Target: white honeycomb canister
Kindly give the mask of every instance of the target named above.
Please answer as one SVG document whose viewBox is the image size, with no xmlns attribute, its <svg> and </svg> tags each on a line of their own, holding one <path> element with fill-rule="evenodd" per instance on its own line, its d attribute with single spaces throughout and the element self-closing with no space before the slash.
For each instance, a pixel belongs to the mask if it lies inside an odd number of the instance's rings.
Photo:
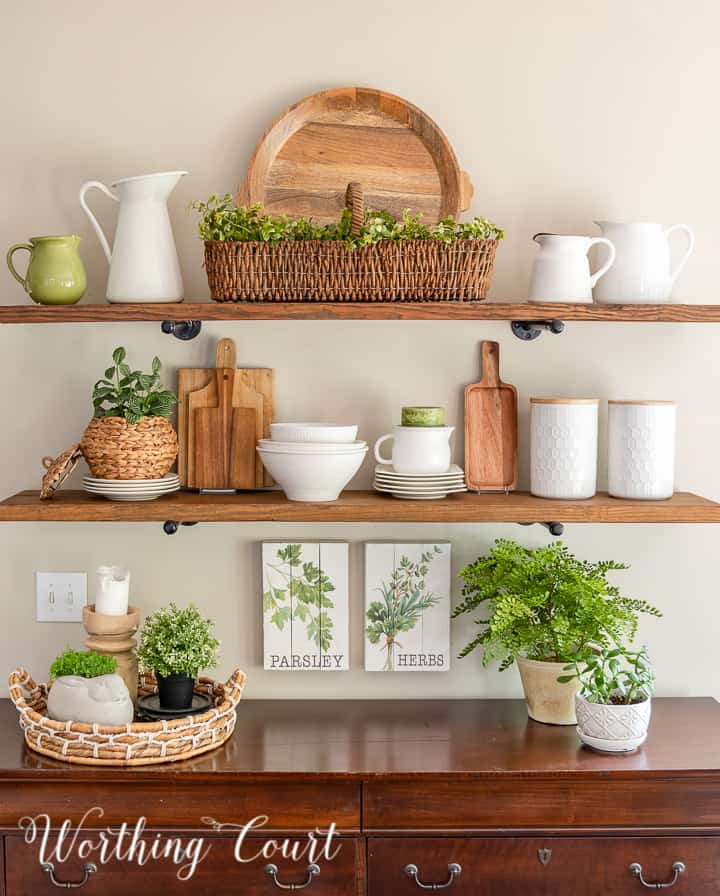
<svg viewBox="0 0 720 896">
<path fill-rule="evenodd" d="M 596 493 L 597 481 L 598 399 L 548 398 L 531 398 L 531 493 L 537 497 L 574 500 L 590 498 Z"/>
<path fill-rule="evenodd" d="M 670 498 L 674 490 L 676 420 L 676 403 L 672 401 L 610 401 L 608 419 L 608 492 L 615 498 L 658 500 Z"/>
</svg>

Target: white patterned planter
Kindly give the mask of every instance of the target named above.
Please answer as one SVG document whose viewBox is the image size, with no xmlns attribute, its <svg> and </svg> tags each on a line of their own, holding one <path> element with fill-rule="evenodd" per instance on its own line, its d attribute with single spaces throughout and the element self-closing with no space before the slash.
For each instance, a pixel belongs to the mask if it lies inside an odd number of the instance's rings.
<svg viewBox="0 0 720 896">
<path fill-rule="evenodd" d="M 639 746 L 646 738 L 651 715 L 651 699 L 647 698 L 644 702 L 628 705 L 612 705 L 591 703 L 581 694 L 576 694 L 575 707 L 578 725 L 578 731 L 582 739 L 590 745 L 608 752 L 622 752 Z"/>
<path fill-rule="evenodd" d="M 598 399 L 531 398 L 531 491 L 533 495 L 545 498 L 573 500 L 591 498 L 596 493 L 597 475 Z"/>
<path fill-rule="evenodd" d="M 610 495 L 620 498 L 655 500 L 671 498 L 674 490 L 675 444 L 676 424 L 676 403 L 669 401 L 610 401 L 608 424 L 608 490 Z"/>
</svg>

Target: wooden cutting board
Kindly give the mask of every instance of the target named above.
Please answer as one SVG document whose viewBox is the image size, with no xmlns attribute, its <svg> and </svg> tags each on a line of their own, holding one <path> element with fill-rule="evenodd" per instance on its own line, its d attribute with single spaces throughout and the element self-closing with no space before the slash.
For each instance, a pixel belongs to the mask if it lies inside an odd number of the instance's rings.
<svg viewBox="0 0 720 896">
<path fill-rule="evenodd" d="M 359 182 L 363 188 L 366 208 L 384 209 L 399 218 L 405 209 L 423 213 L 425 223 L 435 223 L 449 215 L 457 216 L 470 205 L 473 189 L 468 174 L 462 171 L 447 136 L 429 116 L 402 98 L 380 91 L 355 86 L 324 91 L 303 99 L 281 114 L 261 137 L 249 164 L 245 182 L 240 185 L 237 197 L 238 206 L 261 202 L 270 213 L 310 217 L 321 223 L 336 222 L 345 204 L 346 186 L 351 182 Z"/>
<path fill-rule="evenodd" d="M 508 491 L 517 488 L 517 391 L 514 386 L 502 382 L 499 373 L 499 343 L 484 340 L 481 344 L 482 369 L 480 382 L 467 386 L 465 390 L 465 464 L 466 482 L 469 489 L 487 491 Z"/>
<path fill-rule="evenodd" d="M 230 339 L 221 339 L 216 346 L 216 368 L 186 368 L 178 370 L 178 430 L 179 442 L 178 471 L 181 485 L 190 488 L 257 488 L 272 485 L 273 481 L 266 472 L 255 449 L 258 439 L 269 437 L 274 408 L 274 370 L 266 368 L 236 368 L 236 344 Z M 253 481 L 252 485 L 218 485 L 220 481 L 233 483 Z M 250 465 L 254 471 L 254 478 L 249 475 Z"/>
</svg>

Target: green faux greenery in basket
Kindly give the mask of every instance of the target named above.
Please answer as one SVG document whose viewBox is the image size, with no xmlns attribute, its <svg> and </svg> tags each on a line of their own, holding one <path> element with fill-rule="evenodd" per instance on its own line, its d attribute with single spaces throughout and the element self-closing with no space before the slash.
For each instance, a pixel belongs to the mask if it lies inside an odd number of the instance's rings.
<svg viewBox="0 0 720 896">
<path fill-rule="evenodd" d="M 486 218 L 478 217 L 464 224 L 449 216 L 433 226 L 424 224 L 420 215 L 405 211 L 400 221 L 385 211 L 365 210 L 361 185 L 349 184 L 346 203 L 337 223 L 318 225 L 310 219 L 268 215 L 261 205 L 235 207 L 232 196 L 212 196 L 205 202 L 194 202 L 191 207 L 200 213 L 199 234 L 205 242 L 205 265 L 213 301 L 465 301 L 485 299 L 489 287 L 497 246 L 504 233 Z"/>
</svg>

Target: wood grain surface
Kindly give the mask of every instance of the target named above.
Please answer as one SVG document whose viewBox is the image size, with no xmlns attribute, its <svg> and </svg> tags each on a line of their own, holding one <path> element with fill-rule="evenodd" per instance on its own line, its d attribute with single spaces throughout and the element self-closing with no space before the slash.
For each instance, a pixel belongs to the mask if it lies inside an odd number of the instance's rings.
<svg viewBox="0 0 720 896">
<path fill-rule="evenodd" d="M 534 320 L 557 319 L 572 321 L 711 323 L 720 322 L 720 304 L 602 305 L 552 303 L 536 304 L 485 301 L 409 302 L 366 303 L 354 302 L 296 302 L 289 296 L 287 302 L 221 303 L 216 302 L 118 305 L 84 303 L 72 306 L 0 305 L 0 323 L 74 323 L 185 320 L 223 321 L 292 319 L 297 320 L 472 320 Z"/>
<path fill-rule="evenodd" d="M 321 223 L 337 222 L 345 203 L 345 191 L 349 182 L 358 182 L 363 186 L 366 207 L 386 210 L 399 219 L 406 208 L 422 214 L 425 222 L 434 223 L 449 215 L 457 216 L 468 207 L 473 192 L 468 175 L 461 171 L 451 145 L 440 128 L 425 113 L 402 98 L 377 90 L 355 87 L 330 89 L 305 98 L 282 113 L 263 134 L 249 163 L 245 182 L 241 184 L 236 198 L 239 205 L 262 203 L 270 213 L 309 217 Z"/>
<path fill-rule="evenodd" d="M 345 491 L 337 502 L 323 503 L 290 502 L 277 490 L 229 495 L 204 495 L 180 492 L 149 502 L 126 503 L 109 501 L 80 491 L 62 490 L 50 500 L 40 501 L 38 491 L 22 491 L 0 503 L 0 521 L 68 521 L 145 522 L 170 520 L 200 522 L 286 521 L 295 522 L 422 522 L 430 523 L 471 522 L 655 523 L 720 523 L 720 504 L 690 493 L 676 493 L 670 500 L 650 501 L 615 499 L 602 492 L 589 500 L 567 501 L 538 498 L 523 492 L 504 494 L 458 494 L 442 499 L 424 502 L 399 500 L 373 491 Z"/>
</svg>

